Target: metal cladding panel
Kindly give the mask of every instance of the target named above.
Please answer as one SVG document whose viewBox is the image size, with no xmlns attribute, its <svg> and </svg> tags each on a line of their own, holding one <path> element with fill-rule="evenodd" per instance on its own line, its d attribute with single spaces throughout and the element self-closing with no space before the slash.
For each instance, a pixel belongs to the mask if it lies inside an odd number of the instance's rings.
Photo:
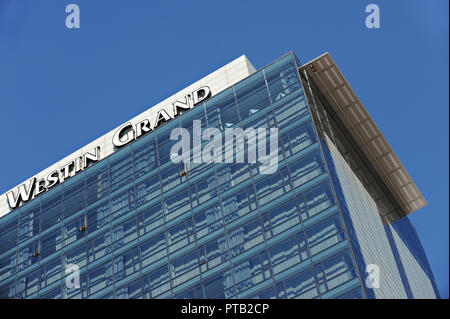
<svg viewBox="0 0 450 319">
<path fill-rule="evenodd" d="M 427 204 L 425 199 L 377 126 L 365 108 L 328 53 L 326 53 L 302 66 L 301 65 L 300 70 L 305 70 L 309 78 L 313 80 L 327 100 L 342 122 L 347 130 L 355 141 L 357 145 L 366 156 L 370 164 L 375 170 L 386 186 L 392 194 L 405 214 L 410 214 Z M 396 214 L 385 217 L 390 222 L 395 221 L 402 217 Z"/>
</svg>

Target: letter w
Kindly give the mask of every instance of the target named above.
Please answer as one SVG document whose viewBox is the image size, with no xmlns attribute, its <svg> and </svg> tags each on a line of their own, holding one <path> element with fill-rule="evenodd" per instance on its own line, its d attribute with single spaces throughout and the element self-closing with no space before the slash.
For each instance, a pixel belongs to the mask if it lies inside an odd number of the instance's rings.
<svg viewBox="0 0 450 319">
<path fill-rule="evenodd" d="M 18 188 L 18 192 L 17 199 L 14 195 L 14 191 L 10 191 L 10 192 L 6 194 L 9 204 L 10 207 L 14 209 L 19 204 L 21 199 L 23 200 L 21 201 L 27 201 L 32 198 L 31 197 L 31 196 L 36 178 L 34 177 L 33 177 L 25 183 L 19 186 Z"/>
</svg>

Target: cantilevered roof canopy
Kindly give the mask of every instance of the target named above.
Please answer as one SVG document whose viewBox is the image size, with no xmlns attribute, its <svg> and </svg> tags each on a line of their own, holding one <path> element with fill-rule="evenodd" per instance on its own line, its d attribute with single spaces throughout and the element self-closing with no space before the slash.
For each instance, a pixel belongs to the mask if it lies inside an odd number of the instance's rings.
<svg viewBox="0 0 450 319">
<path fill-rule="evenodd" d="M 308 76 L 319 88 L 329 104 L 339 117 L 346 129 L 366 156 L 370 163 L 391 193 L 405 214 L 410 214 L 428 204 L 406 170 L 381 132 L 357 96 L 329 54 L 326 53 L 301 66 L 300 70 L 306 70 Z M 390 216 L 391 222 L 399 217 Z"/>
</svg>

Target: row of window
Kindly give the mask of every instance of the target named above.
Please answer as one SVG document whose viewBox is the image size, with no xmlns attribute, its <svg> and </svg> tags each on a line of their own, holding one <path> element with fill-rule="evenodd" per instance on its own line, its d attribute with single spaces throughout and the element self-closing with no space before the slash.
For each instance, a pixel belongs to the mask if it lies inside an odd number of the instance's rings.
<svg viewBox="0 0 450 319">
<path fill-rule="evenodd" d="M 88 241 L 94 248 L 97 242 L 112 242 L 115 247 L 120 247 L 136 239 L 138 234 L 142 236 L 160 226 L 164 225 L 163 210 L 161 203 L 157 203 L 140 213 L 111 228 L 110 221 L 110 213 L 106 203 L 70 222 L 65 224 L 62 230 L 54 231 L 20 249 L 17 254 L 17 272 L 35 263 L 40 259 L 44 259 L 62 248 L 63 244 L 66 246 L 80 239 L 84 239 L 86 235 L 98 232 L 103 234 Z M 238 193 L 223 198 L 220 202 L 207 207 L 191 217 L 167 229 L 167 243 L 170 253 L 193 241 L 194 236 L 199 239 L 234 222 L 241 217 L 257 208 L 256 196 L 262 197 L 261 203 L 267 203 L 283 195 L 291 189 L 283 183 L 283 172 L 269 176 L 256 185 L 256 195 L 253 187 L 249 186 Z M 308 191 L 302 195 L 262 214 L 262 224 L 267 238 L 277 235 L 286 229 L 334 205 L 334 201 L 329 183 L 323 183 Z M 16 259 L 15 254 L 0 263 L 0 278 L 6 278 L 9 274 L 14 273 Z M 118 211 L 123 209 L 122 205 L 118 205 Z M 270 185 L 279 185 L 278 190 Z M 224 228 L 229 230 L 229 225 Z M 266 196 L 270 198 L 265 200 Z"/>
<path fill-rule="evenodd" d="M 285 280 L 280 281 L 270 288 L 253 296 L 249 297 L 266 299 L 273 298 L 318 298 L 322 294 L 331 290 L 357 277 L 356 271 L 349 251 L 344 252 L 330 258 Z M 267 256 L 264 252 L 234 269 L 234 277 L 237 284 L 235 288 L 238 294 L 245 290 L 271 278 L 268 274 L 268 261 Z M 173 297 L 183 299 L 214 298 L 225 298 L 233 296 L 233 294 L 227 294 L 230 280 L 230 272 L 226 272 L 222 275 L 216 277 L 194 287 Z M 346 294 L 345 297 L 362 298 L 362 294 L 360 288 Z"/>
<path fill-rule="evenodd" d="M 285 270 L 293 267 L 309 258 L 310 252 L 314 255 L 318 250 L 313 253 L 313 248 L 318 246 L 323 250 L 327 249 L 344 239 L 341 222 L 337 215 L 317 225 L 313 228 L 290 237 L 279 244 L 262 251 L 245 261 L 233 266 L 233 271 L 225 272 L 224 279 L 225 297 L 229 298 L 246 290 L 260 283 Z M 231 254 L 232 248 L 241 245 L 253 245 L 247 244 L 262 234 L 255 234 L 255 225 L 248 223 L 229 235 L 229 250 L 224 236 L 216 239 L 198 247 L 191 252 L 153 271 L 147 276 L 150 282 L 150 297 L 157 297 L 171 288 L 179 285 L 227 261 Z M 157 259 L 161 258 L 165 255 L 164 246 L 164 238 L 155 237 L 135 247 L 94 268 L 82 276 L 83 285 L 87 288 L 87 294 L 91 295 L 122 279 L 135 273 Z M 15 284 L 9 286 L 10 291 L 15 287 L 16 294 L 25 297 L 63 278 L 63 265 L 61 258 L 57 258 L 25 276 L 18 279 Z M 322 293 L 340 284 L 342 280 L 331 280 L 333 273 L 322 270 L 332 269 L 325 264 L 315 265 L 315 269 L 319 290 Z M 66 255 L 64 264 L 70 264 L 75 263 L 82 268 L 86 263 L 86 251 L 81 246 Z M 247 236 L 251 236 L 250 240 L 241 240 Z M 340 273 L 339 269 L 335 269 L 335 273 Z M 259 242 L 255 240 L 254 245 Z"/>
<path fill-rule="evenodd" d="M 305 299 L 320 298 L 321 295 L 355 278 L 358 276 L 350 253 L 346 251 L 323 262 L 317 264 L 312 268 L 295 275 L 288 279 L 276 283 L 275 287 L 272 287 L 255 296 L 256 298 L 273 299 L 277 298 L 286 299 Z M 356 290 L 353 290 L 347 294 L 344 294 L 343 298 L 362 298 L 361 287 Z"/>
<path fill-rule="evenodd" d="M 276 274 L 305 260 L 311 255 L 315 255 L 344 240 L 345 236 L 340 218 L 335 215 L 268 249 L 268 253 L 262 253 L 236 266 L 234 276 L 237 284 L 242 281 L 238 278 L 249 279 L 236 288 L 239 293 L 257 283 L 258 278 L 266 280 L 268 275 Z M 230 259 L 239 255 L 264 241 L 263 229 L 269 227 L 261 224 L 261 220 L 257 218 L 230 231 L 227 236 L 221 236 L 201 245 L 192 246 L 189 253 L 173 260 L 169 264 L 170 276 L 172 280 L 172 286 L 177 286 L 196 276 L 224 263 Z M 167 256 L 167 241 L 173 235 L 180 236 L 173 230 L 165 237 L 163 233 L 153 237 L 128 250 L 124 253 L 114 257 L 114 262 L 110 261 L 99 267 L 104 270 L 89 270 L 89 282 L 90 294 L 94 293 L 103 288 L 97 285 L 97 275 L 102 275 L 104 280 L 98 280 L 102 285 L 110 281 L 115 282 Z M 33 272 L 35 276 L 39 277 L 41 288 L 62 278 L 62 265 L 75 264 L 83 268 L 86 264 L 109 254 L 114 250 L 131 241 L 136 239 L 135 225 L 129 228 L 135 231 L 129 232 L 123 227 L 113 240 L 110 233 L 104 234 L 93 240 L 87 245 L 81 245 L 64 253 L 63 260 L 59 257 L 45 264 L 41 263 L 39 269 Z M 176 240 L 176 245 L 188 245 L 187 241 L 195 242 L 192 232 L 183 242 Z M 27 274 L 25 283 L 31 282 L 30 294 L 34 292 L 33 280 Z M 262 270 L 267 270 L 269 258 L 272 269 L 263 273 Z M 23 277 L 16 281 L 24 285 Z M 287 221 L 291 227 L 296 226 L 291 221 Z M 244 267 L 245 271 L 239 272 Z M 181 231 L 183 234 L 187 229 Z"/>
<path fill-rule="evenodd" d="M 246 164 L 233 164 L 217 170 L 217 174 L 208 177 L 180 191 L 164 200 L 161 206 L 158 202 L 154 204 L 156 217 L 166 216 L 166 220 L 170 220 L 207 201 L 217 197 L 218 189 L 222 192 L 234 186 L 241 181 L 250 178 L 250 171 Z M 63 227 L 66 246 L 83 235 L 77 231 L 82 228 L 87 230 L 87 234 L 109 225 L 111 215 L 114 220 L 135 210 L 136 206 L 142 205 L 158 196 L 158 192 L 152 192 L 154 187 L 153 179 L 156 177 L 152 177 L 137 186 L 136 191 L 132 188 L 112 198 L 109 203 L 105 201 L 87 210 L 85 214 L 75 219 L 71 218 Z M 288 170 L 285 166 L 278 172 L 269 176 L 255 184 L 256 194 L 260 207 L 291 190 Z M 292 183 L 296 186 L 303 184 L 324 172 L 318 153 L 314 154 L 296 163 L 290 165 Z M 37 235 L 44 222 L 42 214 L 34 216 L 28 215 L 21 219 L 19 231 L 19 242 Z M 313 215 L 314 211 L 309 209 L 303 213 L 303 218 Z M 309 195 L 305 198 L 309 207 L 316 206 L 310 204 Z M 313 203 L 321 197 L 313 196 Z M 322 197 L 330 198 L 329 194 L 323 194 Z M 164 212 L 155 209 L 161 207 Z M 223 209 L 228 209 L 225 204 Z M 50 223 L 47 219 L 44 223 Z M 59 220 L 54 220 L 55 224 Z"/>
</svg>

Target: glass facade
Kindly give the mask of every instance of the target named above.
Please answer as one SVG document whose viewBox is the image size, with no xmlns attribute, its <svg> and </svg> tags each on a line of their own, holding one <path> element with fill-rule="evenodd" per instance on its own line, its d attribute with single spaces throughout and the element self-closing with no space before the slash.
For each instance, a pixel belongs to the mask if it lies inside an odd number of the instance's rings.
<svg viewBox="0 0 450 319">
<path fill-rule="evenodd" d="M 340 208 L 332 187 L 332 183 L 300 79 L 295 56 L 290 53 L 250 76 L 76 175 L 0 219 L 0 298 L 365 298 L 363 285 Z M 232 163 L 173 164 L 168 157 L 173 142 L 169 138 L 172 128 L 182 127 L 192 131 L 192 120 L 201 120 L 202 128 L 215 127 L 222 131 L 231 127 L 275 127 L 279 129 L 278 170 L 273 174 L 261 174 L 260 164 Z M 66 288 L 66 267 L 72 264 L 79 265 L 81 288 Z"/>
</svg>

